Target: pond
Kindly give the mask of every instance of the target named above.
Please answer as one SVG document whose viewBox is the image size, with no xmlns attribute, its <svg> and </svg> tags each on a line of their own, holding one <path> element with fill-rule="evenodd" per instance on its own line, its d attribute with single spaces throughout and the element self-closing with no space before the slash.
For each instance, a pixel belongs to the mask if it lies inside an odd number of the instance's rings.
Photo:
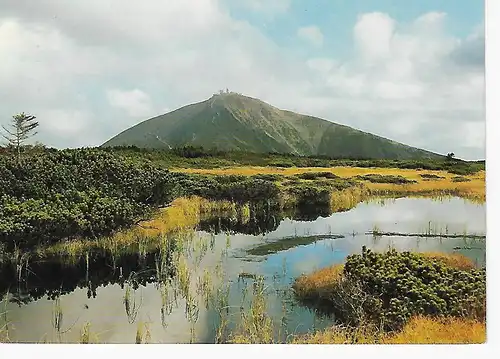
<svg viewBox="0 0 500 359">
<path fill-rule="evenodd" d="M 174 293 L 167 294 L 157 280 L 158 253 L 138 254 L 112 258 L 103 254 L 93 253 L 75 263 L 65 263 L 59 260 L 29 263 L 18 276 L 15 268 L 3 267 L 0 283 L 0 296 L 8 292 L 9 299 L 1 309 L 0 328 L 7 322 L 9 339 L 14 342 L 79 342 L 81 329 L 88 323 L 98 342 L 113 343 L 135 343 L 138 330 L 150 336 L 150 343 L 214 343 L 221 323 L 221 312 L 227 329 L 234 330 L 241 319 L 241 308 L 248 308 L 253 288 L 258 278 L 262 278 L 265 289 L 266 312 L 274 319 L 276 335 L 283 341 L 287 335 L 305 333 L 332 325 L 333 319 L 310 310 L 295 301 L 291 285 L 296 277 L 323 267 L 343 262 L 348 254 L 361 252 L 362 246 L 382 251 L 392 247 L 400 250 L 458 252 L 470 257 L 479 267 L 485 264 L 485 239 L 486 225 L 485 206 L 474 204 L 458 198 L 436 200 L 420 198 L 402 198 L 364 202 L 349 211 L 323 216 L 306 216 L 309 220 L 292 220 L 284 215 L 248 222 L 218 218 L 202 221 L 192 237 L 194 251 L 185 257 L 190 278 L 187 282 L 191 295 L 187 301 L 178 295 L 176 306 L 171 303 Z M 204 282 L 213 289 L 199 290 Z"/>
</svg>

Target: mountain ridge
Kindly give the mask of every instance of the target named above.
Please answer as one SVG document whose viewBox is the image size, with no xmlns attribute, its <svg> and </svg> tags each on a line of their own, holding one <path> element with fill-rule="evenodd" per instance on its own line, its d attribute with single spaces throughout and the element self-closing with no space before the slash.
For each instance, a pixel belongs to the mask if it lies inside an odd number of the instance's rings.
<svg viewBox="0 0 500 359">
<path fill-rule="evenodd" d="M 393 140 L 320 118 L 277 108 L 259 99 L 234 93 L 215 94 L 206 100 L 183 106 L 170 112 L 143 121 L 121 132 L 101 145 L 102 147 L 131 146 L 150 148 L 169 148 L 189 145 L 226 150 L 237 150 L 261 153 L 289 153 L 297 155 L 319 155 L 337 157 L 354 157 L 380 159 L 410 159 L 443 158 L 443 155 L 406 145 Z"/>
</svg>

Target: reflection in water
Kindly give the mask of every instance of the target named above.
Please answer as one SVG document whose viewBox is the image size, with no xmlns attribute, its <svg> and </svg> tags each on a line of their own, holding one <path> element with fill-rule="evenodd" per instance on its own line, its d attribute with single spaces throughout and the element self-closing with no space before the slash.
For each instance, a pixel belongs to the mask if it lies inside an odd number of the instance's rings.
<svg viewBox="0 0 500 359">
<path fill-rule="evenodd" d="M 292 213 L 250 211 L 250 216 L 239 215 L 234 218 L 214 218 L 202 221 L 198 226 L 199 236 L 195 239 L 194 248 L 177 269 L 175 279 L 182 289 L 180 294 L 164 283 L 174 276 L 171 254 L 167 259 L 158 253 L 123 255 L 115 258 L 101 253 L 92 253 L 72 263 L 66 263 L 60 258 L 39 259 L 31 258 L 20 273 L 15 265 L 5 264 L 0 268 L 0 295 L 10 292 L 9 314 L 16 322 L 17 332 L 13 333 L 12 340 L 35 341 L 46 331 L 43 318 L 50 323 L 54 305 L 43 297 L 61 298 L 61 305 L 67 308 L 82 308 L 90 303 L 84 318 L 97 330 L 108 332 L 102 341 L 117 343 L 134 342 L 138 322 L 142 320 L 151 324 L 151 334 L 159 342 L 194 342 L 214 343 L 222 334 L 219 324 L 223 324 L 226 331 L 236 329 L 242 317 L 240 308 L 250 309 L 254 282 L 262 277 L 266 290 L 266 312 L 279 323 L 279 336 L 304 333 L 330 325 L 332 320 L 299 305 L 294 299 L 290 287 L 296 276 L 343 261 L 348 254 L 360 252 L 363 245 L 376 250 L 385 250 L 391 247 L 401 250 L 459 252 L 473 259 L 479 265 L 484 265 L 485 241 L 459 238 L 422 238 L 401 236 L 385 237 L 365 235 L 375 228 L 384 232 L 411 233 L 426 233 L 431 221 L 434 232 L 481 234 L 485 232 L 485 208 L 459 199 L 436 201 L 425 199 L 400 199 L 385 202 L 361 203 L 351 211 L 330 215 L 322 209 L 308 212 L 302 209 Z M 65 311 L 64 322 L 78 321 L 79 316 Z M 166 268 L 164 280 L 158 282 L 158 268 Z M 140 300 L 134 293 L 137 288 L 141 289 Z M 248 261 L 253 257 L 259 257 L 262 261 Z"/>
<path fill-rule="evenodd" d="M 276 229 L 283 218 L 283 214 L 278 212 L 270 214 L 259 216 L 245 220 L 240 217 L 215 217 L 202 220 L 198 225 L 198 230 L 215 234 L 226 233 L 237 233 L 255 235 L 270 233 Z"/>
<path fill-rule="evenodd" d="M 325 218 L 332 214 L 331 209 L 327 206 L 302 206 L 285 211 L 281 211 L 276 209 L 271 209 L 266 211 L 262 211 L 257 207 L 250 207 L 250 214 L 249 218 L 239 215 L 232 217 L 214 217 L 201 220 L 198 226 L 198 230 L 216 234 L 223 233 L 238 233 L 243 234 L 258 235 L 270 233 L 276 230 L 281 223 L 285 218 L 294 220 L 311 222 L 316 220 L 321 217 Z"/>
<path fill-rule="evenodd" d="M 138 254 L 123 254 L 118 257 L 114 257 L 105 253 L 92 253 L 68 263 L 64 262 L 63 258 L 57 257 L 38 259 L 33 259 L 24 265 L 20 274 L 17 266 L 12 263 L 4 263 L 0 270 L 0 298 L 9 292 L 11 301 L 22 305 L 46 296 L 50 299 L 55 299 L 61 295 L 70 293 L 79 288 L 87 288 L 87 298 L 96 298 L 96 288 L 105 287 L 112 284 L 119 284 L 123 289 L 126 281 L 130 282 L 134 289 L 156 281 L 157 272 L 156 266 L 160 258 L 160 250 L 142 255 Z M 166 271 L 167 275 L 172 276 L 175 270 L 170 266 Z"/>
</svg>

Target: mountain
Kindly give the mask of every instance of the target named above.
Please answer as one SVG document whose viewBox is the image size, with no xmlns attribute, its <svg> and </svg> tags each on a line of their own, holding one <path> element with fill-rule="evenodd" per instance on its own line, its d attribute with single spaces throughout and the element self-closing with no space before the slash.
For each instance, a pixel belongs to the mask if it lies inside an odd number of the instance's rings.
<svg viewBox="0 0 500 359">
<path fill-rule="evenodd" d="M 323 155 L 340 158 L 409 159 L 442 158 L 438 154 L 405 145 L 391 140 L 322 119 L 276 108 L 260 100 L 233 93 L 224 93 L 215 95 L 205 101 L 185 106 L 169 113 L 144 121 L 122 132 L 104 143 L 102 147 L 131 146 L 150 148 L 164 148 L 188 145 L 225 150 L 237 150 L 260 153 L 276 152 L 303 155 Z"/>
</svg>

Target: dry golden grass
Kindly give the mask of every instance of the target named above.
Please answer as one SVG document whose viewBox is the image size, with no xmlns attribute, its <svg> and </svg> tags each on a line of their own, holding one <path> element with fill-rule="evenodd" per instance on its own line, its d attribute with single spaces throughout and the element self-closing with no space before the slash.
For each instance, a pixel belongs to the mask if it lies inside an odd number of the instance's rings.
<svg viewBox="0 0 500 359">
<path fill-rule="evenodd" d="M 436 259 L 450 267 L 462 270 L 466 270 L 471 269 L 476 267 L 474 263 L 471 259 L 460 253 L 453 253 L 431 252 L 422 252 L 421 255 L 425 257 Z"/>
<path fill-rule="evenodd" d="M 291 176 L 302 173 L 311 172 L 330 172 L 336 175 L 344 178 L 348 178 L 360 175 L 374 174 L 387 175 L 402 176 L 410 180 L 415 180 L 419 183 L 401 185 L 386 183 L 372 183 L 368 181 L 362 181 L 373 195 L 427 195 L 431 196 L 440 195 L 456 195 L 483 203 L 486 199 L 485 182 L 485 171 L 481 171 L 475 174 L 463 177 L 470 179 L 470 182 L 453 182 L 452 178 L 457 176 L 445 171 L 415 170 L 415 169 L 380 168 L 342 167 L 322 168 L 314 167 L 300 168 L 294 167 L 289 168 L 269 167 L 250 167 L 235 167 L 211 169 L 176 169 L 173 171 L 188 173 L 206 174 L 227 175 L 245 175 L 249 176 L 259 174 L 280 174 L 286 176 Z M 420 174 L 433 174 L 444 178 L 441 179 L 432 179 L 423 181 Z"/>
<path fill-rule="evenodd" d="M 486 323 L 472 319 L 462 318 L 435 318 L 419 316 L 411 319 L 404 328 L 403 331 L 392 336 L 386 336 L 382 341 L 383 344 L 478 344 L 485 343 L 486 339 Z"/>
<path fill-rule="evenodd" d="M 199 197 L 191 197 L 187 198 L 176 198 L 169 207 L 163 208 L 155 218 L 151 220 L 141 222 L 138 227 L 133 228 L 132 231 L 137 231 L 142 235 L 148 236 L 161 235 L 178 231 L 188 228 L 192 228 L 197 225 L 203 215 L 216 212 L 219 213 L 235 213 L 236 209 L 236 204 L 226 201 L 212 201 Z"/>
<path fill-rule="evenodd" d="M 233 215 L 236 213 L 236 204 L 226 201 L 211 201 L 198 197 L 192 197 L 188 198 L 178 198 L 173 201 L 170 206 L 160 209 L 157 215 L 153 219 L 140 222 L 138 225 L 126 230 L 120 231 L 109 237 L 103 237 L 96 239 L 78 239 L 57 243 L 51 246 L 37 250 L 38 254 L 43 255 L 49 255 L 53 254 L 77 257 L 84 254 L 90 250 L 99 249 L 105 249 L 113 251 L 129 248 L 132 250 L 143 249 L 154 246 L 159 244 L 159 238 L 164 238 L 168 235 L 177 235 L 192 231 L 199 222 L 203 215 L 218 213 L 223 213 Z"/>
<path fill-rule="evenodd" d="M 343 272 L 344 266 L 343 264 L 337 264 L 319 270 L 307 275 L 303 275 L 297 278 L 293 285 L 293 289 L 299 297 L 309 297 L 313 295 L 320 298 L 328 294 L 333 284 L 341 278 Z"/>
<path fill-rule="evenodd" d="M 351 209 L 358 203 L 370 196 L 424 196 L 437 197 L 449 195 L 460 196 L 481 203 L 485 202 L 485 172 L 482 171 L 466 177 L 471 180 L 467 182 L 452 182 L 454 175 L 444 171 L 419 171 L 411 169 L 342 167 L 322 168 L 313 167 L 305 168 L 249 167 L 232 167 L 216 169 L 178 169 L 175 171 L 189 173 L 229 175 L 281 174 L 287 176 L 308 172 L 330 172 L 344 178 L 348 178 L 360 175 L 372 174 L 389 175 L 400 175 L 411 180 L 418 180 L 416 184 L 401 185 L 386 183 L 372 183 L 368 181 L 360 181 L 365 186 L 351 188 L 347 190 L 332 192 L 330 205 L 333 212 Z M 138 225 L 128 230 L 122 231 L 108 238 L 101 238 L 97 240 L 81 239 L 58 243 L 50 247 L 39 250 L 39 254 L 65 254 L 80 255 L 91 249 L 105 248 L 110 249 L 141 244 L 142 246 L 151 245 L 151 241 L 156 237 L 193 228 L 199 221 L 202 215 L 215 212 L 224 212 L 234 216 L 237 212 L 237 206 L 233 203 L 226 201 L 211 201 L 198 197 L 180 198 L 173 201 L 169 207 L 161 209 L 154 219 L 142 222 Z M 420 174 L 433 174 L 444 178 L 423 181 Z M 249 208 L 243 208 L 242 213 L 244 217 L 248 216 Z M 293 198 L 284 198 L 284 202 L 293 202 Z"/>
<path fill-rule="evenodd" d="M 348 210 L 355 207 L 359 203 L 365 199 L 369 196 L 368 190 L 364 187 L 352 187 L 346 190 L 338 191 L 332 191 L 330 195 L 330 208 L 332 212 L 338 212 Z"/>
<path fill-rule="evenodd" d="M 417 316 L 410 319 L 401 332 L 394 334 L 381 334 L 376 330 L 368 326 L 364 326 L 358 329 L 350 329 L 334 327 L 308 335 L 295 337 L 292 341 L 293 344 L 402 344 L 480 344 L 486 342 L 486 324 L 472 319 L 456 318 L 435 318 L 429 317 Z"/>
</svg>

